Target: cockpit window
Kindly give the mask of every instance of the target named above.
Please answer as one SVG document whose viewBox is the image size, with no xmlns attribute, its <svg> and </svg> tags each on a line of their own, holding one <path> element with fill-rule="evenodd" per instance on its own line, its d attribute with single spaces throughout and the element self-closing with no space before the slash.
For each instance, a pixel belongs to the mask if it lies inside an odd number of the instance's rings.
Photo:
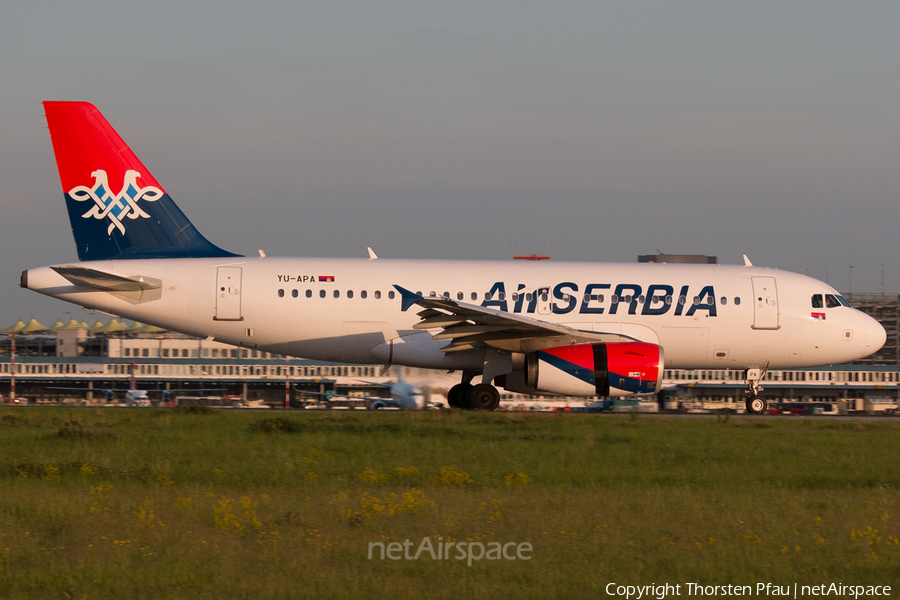
<svg viewBox="0 0 900 600">
<path fill-rule="evenodd" d="M 838 294 L 837 298 L 840 303 L 844 306 L 850 308 L 852 308 L 851 304 L 843 297 L 839 295 Z"/>
<path fill-rule="evenodd" d="M 834 295 L 830 294 L 826 294 L 825 296 L 826 308 L 835 308 L 842 305 L 841 304 Z"/>
<path fill-rule="evenodd" d="M 823 308 L 823 296 L 820 294 L 816 294 L 812 296 L 812 308 Z"/>
</svg>

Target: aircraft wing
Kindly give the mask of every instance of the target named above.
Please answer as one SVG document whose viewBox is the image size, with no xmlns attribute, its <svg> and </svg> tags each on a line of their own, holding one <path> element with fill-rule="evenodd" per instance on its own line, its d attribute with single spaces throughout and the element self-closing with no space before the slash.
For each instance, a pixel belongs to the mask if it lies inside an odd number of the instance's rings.
<svg viewBox="0 0 900 600">
<path fill-rule="evenodd" d="M 445 297 L 425 297 L 405 289 L 398 285 L 393 285 L 401 294 L 403 312 L 416 305 L 425 309 L 417 314 L 422 320 L 412 328 L 426 330 L 441 329 L 432 335 L 434 340 L 449 340 L 449 344 L 440 350 L 445 353 L 458 352 L 488 346 L 512 352 L 528 352 L 573 344 L 634 341 L 635 339 L 621 334 L 586 331 L 564 325 L 547 322 L 527 316 L 455 301 Z"/>
</svg>

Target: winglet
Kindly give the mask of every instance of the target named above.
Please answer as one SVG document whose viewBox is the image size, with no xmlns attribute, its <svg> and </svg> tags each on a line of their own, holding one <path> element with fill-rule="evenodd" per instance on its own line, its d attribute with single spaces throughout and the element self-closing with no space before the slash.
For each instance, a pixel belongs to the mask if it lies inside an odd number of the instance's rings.
<svg viewBox="0 0 900 600">
<path fill-rule="evenodd" d="M 745 253 L 743 256 L 744 262 L 744 266 L 749 267 L 753 266 L 750 260 Z"/>
<path fill-rule="evenodd" d="M 371 247 L 367 247 L 368 254 L 369 256 L 369 260 L 373 260 L 378 258 L 378 257 L 372 249 Z"/>
<path fill-rule="evenodd" d="M 394 284 L 395 289 L 400 292 L 402 301 L 401 310 L 403 312 L 407 311 L 410 307 L 422 300 L 423 300 L 423 296 L 410 291 L 398 285 Z"/>
</svg>

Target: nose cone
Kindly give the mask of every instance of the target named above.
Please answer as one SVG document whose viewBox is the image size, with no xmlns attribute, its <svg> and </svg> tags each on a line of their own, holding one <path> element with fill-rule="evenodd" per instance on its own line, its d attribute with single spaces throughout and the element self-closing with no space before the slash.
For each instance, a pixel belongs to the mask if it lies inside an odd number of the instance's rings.
<svg viewBox="0 0 900 600">
<path fill-rule="evenodd" d="M 875 319 L 867 315 L 868 319 L 864 326 L 863 330 L 865 333 L 865 348 L 866 356 L 873 354 L 883 347 L 886 341 L 886 332 L 883 326 Z"/>
</svg>

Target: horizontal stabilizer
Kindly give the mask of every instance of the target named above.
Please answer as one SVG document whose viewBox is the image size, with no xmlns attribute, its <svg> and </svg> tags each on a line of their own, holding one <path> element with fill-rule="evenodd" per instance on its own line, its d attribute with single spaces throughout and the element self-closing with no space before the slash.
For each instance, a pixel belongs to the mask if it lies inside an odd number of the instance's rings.
<svg viewBox="0 0 900 600">
<path fill-rule="evenodd" d="M 50 267 L 74 285 L 112 294 L 134 304 L 152 301 L 161 298 L 161 280 L 154 278 L 142 276 L 125 277 L 84 267 L 72 266 Z"/>
<path fill-rule="evenodd" d="M 161 283 L 159 279 L 143 277 L 124 277 L 83 267 L 69 266 L 67 267 L 50 267 L 55 271 L 75 285 L 87 287 L 106 292 L 131 292 L 157 289 L 161 287 Z"/>
</svg>

